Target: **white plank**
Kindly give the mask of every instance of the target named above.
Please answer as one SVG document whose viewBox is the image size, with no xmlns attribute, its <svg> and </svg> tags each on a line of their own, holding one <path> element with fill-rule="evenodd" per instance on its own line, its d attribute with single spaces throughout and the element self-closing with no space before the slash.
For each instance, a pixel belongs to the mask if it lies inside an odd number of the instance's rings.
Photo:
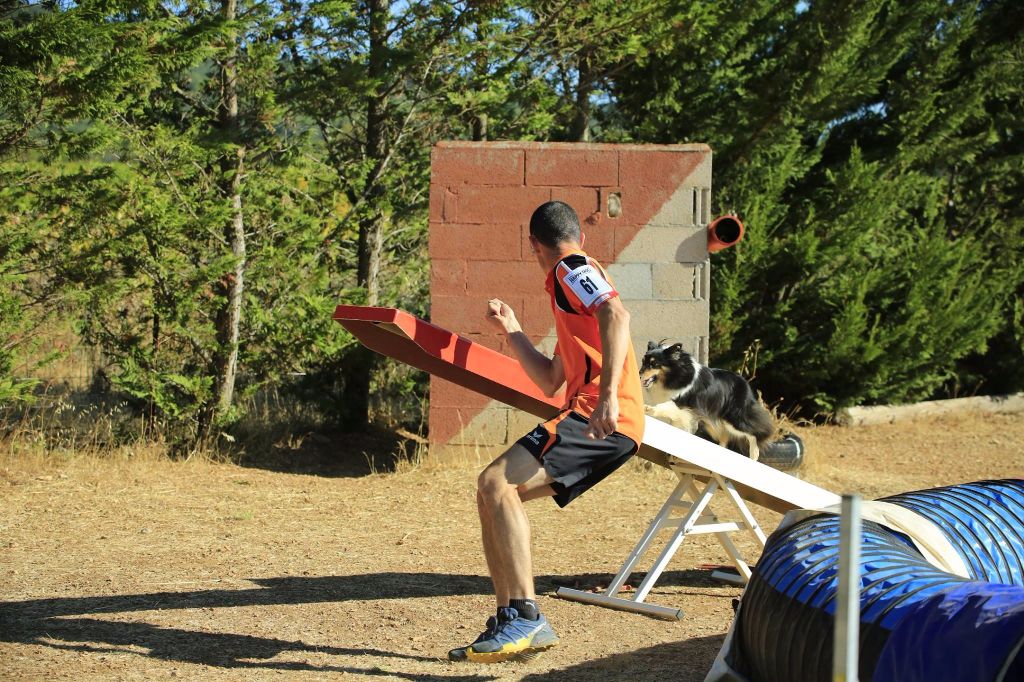
<svg viewBox="0 0 1024 682">
<path fill-rule="evenodd" d="M 724 448 L 648 416 L 645 423 L 644 443 L 678 461 L 719 475 L 736 483 L 740 493 L 745 498 L 781 512 L 802 508 L 819 508 L 839 503 L 841 499 L 838 495 Z"/>
</svg>

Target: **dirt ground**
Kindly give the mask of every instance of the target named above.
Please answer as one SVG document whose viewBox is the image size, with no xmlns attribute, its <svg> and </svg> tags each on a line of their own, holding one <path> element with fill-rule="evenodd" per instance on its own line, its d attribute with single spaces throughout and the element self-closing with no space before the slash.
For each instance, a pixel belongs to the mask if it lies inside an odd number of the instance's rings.
<svg viewBox="0 0 1024 682">
<path fill-rule="evenodd" d="M 564 511 L 547 501 L 530 503 L 541 605 L 562 638 L 562 645 L 535 662 L 492 666 L 448 663 L 446 649 L 473 639 L 493 608 L 478 539 L 474 500 L 476 466 L 423 467 L 402 473 L 354 475 L 355 471 L 300 461 L 273 468 L 144 459 L 84 457 L 27 461 L 0 454 L 0 677 L 7 679 L 368 679 L 391 680 L 702 680 L 728 629 L 738 588 L 713 583 L 706 566 L 727 561 L 713 535 L 688 539 L 647 601 L 683 609 L 685 618 L 675 623 L 561 600 L 551 596 L 559 584 L 596 588 L 607 583 L 673 486 L 671 473 L 632 463 Z M 1024 417 L 990 415 L 876 426 L 798 428 L 808 452 L 806 479 L 837 492 L 857 492 L 869 498 L 926 487 L 1024 474 Z M 759 520 L 769 532 L 781 517 L 758 509 Z M 746 539 L 740 545 L 751 561 L 757 557 L 754 542 Z M 359 443 L 345 439 L 337 448 L 359 448 Z"/>
</svg>

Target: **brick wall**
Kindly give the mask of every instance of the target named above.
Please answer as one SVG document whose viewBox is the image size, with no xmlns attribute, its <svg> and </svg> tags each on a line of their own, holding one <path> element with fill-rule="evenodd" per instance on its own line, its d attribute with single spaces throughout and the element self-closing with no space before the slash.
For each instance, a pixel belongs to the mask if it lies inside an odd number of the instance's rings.
<svg viewBox="0 0 1024 682">
<path fill-rule="evenodd" d="M 490 143 L 442 142 L 433 149 L 430 194 L 431 318 L 432 322 L 509 355 L 506 341 L 485 320 L 486 301 L 496 296 L 511 304 L 530 339 L 548 352 L 554 347 L 553 319 L 544 285 L 545 275 L 530 252 L 527 239 L 529 217 L 539 204 L 555 198 L 575 207 L 585 234 L 584 250 L 606 266 L 631 313 L 633 341 L 639 358 L 649 340 L 680 340 L 699 358 L 707 359 L 709 271 L 706 232 L 710 199 L 711 151 L 706 145 L 623 145 L 498 142 Z M 430 388 L 430 435 L 433 452 L 443 455 L 476 453 L 489 457 L 533 427 L 537 419 L 433 376 Z"/>
</svg>

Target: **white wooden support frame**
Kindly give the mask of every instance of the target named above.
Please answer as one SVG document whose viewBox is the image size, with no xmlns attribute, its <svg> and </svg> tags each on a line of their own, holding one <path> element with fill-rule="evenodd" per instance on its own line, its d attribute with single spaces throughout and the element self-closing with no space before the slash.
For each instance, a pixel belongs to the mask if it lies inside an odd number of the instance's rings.
<svg viewBox="0 0 1024 682">
<path fill-rule="evenodd" d="M 562 587 L 555 594 L 562 598 L 606 607 L 635 612 L 670 620 L 678 620 L 684 616 L 680 609 L 645 603 L 645 599 L 687 536 L 712 533 L 719 540 L 738 572 L 738 577 L 728 573 L 714 572 L 713 577 L 745 585 L 751 575 L 750 568 L 731 539 L 730 533 L 748 530 L 763 549 L 766 542 L 765 534 L 731 481 L 720 474 L 689 465 L 679 460 L 671 460 L 668 465 L 681 479 L 605 591 L 600 594 Z M 660 532 L 671 528 L 672 536 L 632 596 L 628 598 L 617 596 L 636 565 Z M 721 490 L 739 513 L 740 520 L 722 521 L 709 509 L 710 500 Z M 673 513 L 685 509 L 683 516 L 674 518 Z"/>
</svg>

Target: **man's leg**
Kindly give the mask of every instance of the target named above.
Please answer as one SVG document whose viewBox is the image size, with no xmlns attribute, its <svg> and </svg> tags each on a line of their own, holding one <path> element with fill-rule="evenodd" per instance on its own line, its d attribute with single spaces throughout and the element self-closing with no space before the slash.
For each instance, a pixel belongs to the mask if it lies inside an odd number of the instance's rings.
<svg viewBox="0 0 1024 682">
<path fill-rule="evenodd" d="M 485 556 L 495 589 L 498 614 L 488 621 L 488 628 L 472 645 L 449 651 L 449 658 L 455 660 L 468 659 L 479 662 L 497 662 L 514 658 L 533 658 L 558 643 L 558 637 L 536 607 L 533 580 L 530 528 L 523 502 L 554 494 L 552 479 L 529 451 L 518 443 L 489 465 L 479 477 L 477 499 Z"/>
<path fill-rule="evenodd" d="M 554 481 L 532 454 L 521 445 L 517 444 L 490 464 L 481 474 L 478 480 L 478 503 L 485 557 L 495 588 L 497 607 L 508 606 L 510 598 L 535 599 L 532 569 L 532 558 L 530 524 L 523 505 L 524 501 L 553 495 L 554 491 L 549 484 Z"/>
</svg>

